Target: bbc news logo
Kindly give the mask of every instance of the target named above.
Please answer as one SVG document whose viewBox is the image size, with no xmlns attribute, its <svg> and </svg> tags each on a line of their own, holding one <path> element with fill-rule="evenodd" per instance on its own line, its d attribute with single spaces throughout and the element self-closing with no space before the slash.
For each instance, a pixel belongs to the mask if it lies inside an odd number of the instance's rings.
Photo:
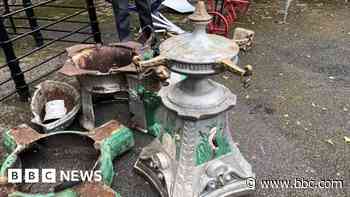
<svg viewBox="0 0 350 197">
<path fill-rule="evenodd" d="M 98 182 L 102 181 L 102 172 L 99 170 L 91 171 L 71 170 L 67 171 L 52 169 L 8 169 L 7 177 L 8 179 L 8 183 L 54 183 L 68 181 L 94 182 Z"/>
</svg>

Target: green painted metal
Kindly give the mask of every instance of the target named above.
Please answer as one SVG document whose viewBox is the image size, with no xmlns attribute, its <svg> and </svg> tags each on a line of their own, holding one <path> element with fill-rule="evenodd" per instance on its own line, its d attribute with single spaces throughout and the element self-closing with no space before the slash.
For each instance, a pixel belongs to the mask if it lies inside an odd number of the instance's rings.
<svg viewBox="0 0 350 197">
<path fill-rule="evenodd" d="M 143 100 L 145 110 L 145 114 L 147 126 L 147 129 L 150 134 L 158 138 L 161 133 L 161 124 L 157 121 L 156 116 L 157 109 L 160 107 L 161 103 L 161 97 L 159 96 L 155 93 L 151 91 L 145 89 L 144 86 L 140 85 L 136 88 L 137 95 L 138 94 Z"/>
<path fill-rule="evenodd" d="M 7 158 L 10 154 L 9 153 L 5 153 L 0 159 L 0 171 L 1 169 L 1 168 L 3 164 Z"/>
<path fill-rule="evenodd" d="M 196 148 L 196 164 L 199 165 L 200 165 L 206 162 L 211 160 L 213 157 L 213 150 L 211 146 L 210 147 L 209 139 L 209 135 L 201 132 L 199 132 L 201 137 L 200 136 L 200 141 Z"/>
<path fill-rule="evenodd" d="M 217 149 L 215 151 L 215 158 L 217 158 L 221 156 L 225 155 L 231 152 L 232 150 L 232 149 L 227 138 L 228 137 L 224 135 L 223 130 L 221 127 L 217 132 L 215 138 L 216 143 L 217 147 Z"/>
<path fill-rule="evenodd" d="M 134 146 L 134 141 L 133 134 L 129 128 L 125 127 L 121 128 L 117 131 L 113 133 L 110 137 L 103 140 L 101 148 L 100 167 L 100 169 L 102 173 L 103 181 L 106 185 L 110 186 L 112 183 L 114 175 L 116 174 L 114 170 L 113 163 L 114 158 L 122 154 Z"/>
<path fill-rule="evenodd" d="M 154 57 L 154 53 L 153 50 L 148 50 L 144 52 L 143 56 L 143 60 L 148 60 Z"/>
<path fill-rule="evenodd" d="M 196 165 L 200 165 L 209 161 L 213 159 L 227 154 L 231 152 L 232 148 L 226 136 L 224 135 L 222 126 L 221 127 L 217 129 L 215 136 L 215 144 L 216 146 L 215 151 L 211 146 L 209 140 L 209 134 L 205 133 L 204 133 L 200 131 L 200 141 L 197 146 L 196 149 Z"/>
<path fill-rule="evenodd" d="M 186 75 L 181 74 L 181 80 L 184 80 L 188 78 L 188 76 Z"/>
<path fill-rule="evenodd" d="M 102 141 L 101 149 L 100 168 L 102 173 L 103 181 L 106 185 L 110 186 L 113 180 L 115 174 L 113 162 L 114 158 L 122 154 L 134 146 L 134 140 L 132 131 L 129 128 L 123 127 L 112 133 L 112 135 Z M 18 157 L 16 149 L 21 148 L 17 146 L 17 145 L 11 133 L 11 129 L 3 133 L 3 145 L 8 153 L 6 158 L 5 158 L 0 166 L 0 176 L 7 176 L 7 169 L 12 166 L 17 161 Z M 67 189 L 63 191 L 58 193 L 36 194 L 31 194 L 20 192 L 14 192 L 8 195 L 8 197 L 80 197 L 73 189 Z M 119 193 L 115 192 L 115 197 L 122 197 Z M 69 131 L 68 133 L 82 134 L 79 132 Z"/>
<path fill-rule="evenodd" d="M 1 167 L 0 172 L 0 176 L 7 176 L 7 169 L 13 165 L 16 161 L 18 157 L 17 154 L 13 153 L 11 154 L 6 158 Z"/>
<path fill-rule="evenodd" d="M 14 151 L 17 146 L 17 145 L 12 135 L 11 134 L 11 130 L 8 130 L 3 133 L 3 145 L 7 153 L 10 153 Z"/>
<path fill-rule="evenodd" d="M 116 192 L 115 194 L 117 195 L 114 197 L 123 197 L 118 193 Z"/>
</svg>

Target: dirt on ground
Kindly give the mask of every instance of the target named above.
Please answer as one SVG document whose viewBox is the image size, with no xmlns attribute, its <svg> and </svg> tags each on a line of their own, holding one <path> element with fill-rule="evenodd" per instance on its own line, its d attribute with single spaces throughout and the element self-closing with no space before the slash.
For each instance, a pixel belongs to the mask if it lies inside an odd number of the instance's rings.
<svg viewBox="0 0 350 197">
<path fill-rule="evenodd" d="M 235 140 L 239 142 L 241 150 L 253 166 L 257 175 L 257 196 L 307 196 L 324 197 L 337 196 L 345 197 L 350 195 L 350 144 L 346 143 L 345 137 L 350 135 L 350 19 L 350 7 L 343 2 L 315 1 L 292 1 L 286 25 L 281 23 L 283 16 L 279 10 L 280 4 L 260 1 L 251 7 L 248 18 L 239 25 L 256 31 L 256 44 L 253 50 L 241 56 L 241 64 L 251 64 L 255 66 L 255 73 L 252 85 L 249 89 L 243 89 L 231 75 L 227 73 L 219 80 L 238 94 L 238 104 L 232 115 L 233 136 Z M 330 189 L 264 189 L 260 182 L 264 180 L 292 180 L 299 179 L 320 181 L 324 180 L 343 180 L 343 189 L 336 188 Z"/>
<path fill-rule="evenodd" d="M 252 29 L 256 32 L 255 47 L 250 51 L 240 55 L 240 65 L 250 64 L 254 66 L 254 76 L 251 86 L 247 89 L 243 88 L 237 77 L 227 72 L 214 78 L 230 88 L 238 97 L 238 105 L 232 110 L 231 122 L 233 139 L 237 142 L 242 153 L 252 165 L 257 177 L 257 190 L 253 196 L 260 197 L 348 197 L 350 193 L 350 143 L 345 141 L 350 135 L 350 4 L 342 0 L 336 1 L 318 0 L 308 1 L 296 0 L 292 1 L 286 23 L 282 23 L 283 17 L 284 1 L 254 0 L 246 16 L 241 17 L 236 26 Z M 30 120 L 29 105 L 19 102 L 16 97 L 0 104 L 0 128 L 9 128 Z M 263 180 L 289 180 L 293 183 L 297 180 L 321 182 L 323 180 L 331 181 L 342 180 L 343 188 L 264 188 Z M 104 20 L 101 25 L 105 41 L 109 42 L 116 41 L 113 20 Z M 123 188 L 125 197 L 139 195 L 143 191 L 129 192 L 135 184 L 141 189 L 146 183 L 140 183 L 143 179 L 136 178 L 135 182 L 126 184 Z M 186 24 L 185 16 L 170 14 L 168 17 L 180 25 Z M 127 160 L 135 160 L 139 147 L 132 154 Z"/>
</svg>

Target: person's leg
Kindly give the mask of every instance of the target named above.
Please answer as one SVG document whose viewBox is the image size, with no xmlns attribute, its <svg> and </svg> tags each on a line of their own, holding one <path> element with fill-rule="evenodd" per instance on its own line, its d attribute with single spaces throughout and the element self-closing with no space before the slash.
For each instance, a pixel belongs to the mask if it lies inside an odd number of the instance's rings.
<svg viewBox="0 0 350 197">
<path fill-rule="evenodd" d="M 150 26 L 153 27 L 151 12 L 151 9 L 150 0 L 135 0 L 135 2 L 138 12 L 140 20 L 140 24 L 142 29 L 146 27 L 146 26 Z"/>
<path fill-rule="evenodd" d="M 128 6 L 128 0 L 112 0 L 112 4 L 114 12 L 115 21 L 116 25 L 116 28 L 118 32 L 120 42 L 121 41 L 125 41 L 130 39 L 130 24 Z"/>
</svg>

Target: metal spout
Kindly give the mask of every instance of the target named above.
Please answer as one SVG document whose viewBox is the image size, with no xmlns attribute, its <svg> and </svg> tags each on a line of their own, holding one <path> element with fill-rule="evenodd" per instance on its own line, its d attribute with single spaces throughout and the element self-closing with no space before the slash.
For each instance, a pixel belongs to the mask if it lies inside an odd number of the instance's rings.
<svg viewBox="0 0 350 197">
<path fill-rule="evenodd" d="M 234 74 L 236 74 L 242 77 L 248 77 L 252 76 L 253 72 L 253 69 L 251 65 L 247 65 L 243 68 L 240 67 L 231 61 L 230 59 L 225 59 L 227 60 L 223 60 L 220 62 L 225 68 L 225 69 Z"/>
</svg>

